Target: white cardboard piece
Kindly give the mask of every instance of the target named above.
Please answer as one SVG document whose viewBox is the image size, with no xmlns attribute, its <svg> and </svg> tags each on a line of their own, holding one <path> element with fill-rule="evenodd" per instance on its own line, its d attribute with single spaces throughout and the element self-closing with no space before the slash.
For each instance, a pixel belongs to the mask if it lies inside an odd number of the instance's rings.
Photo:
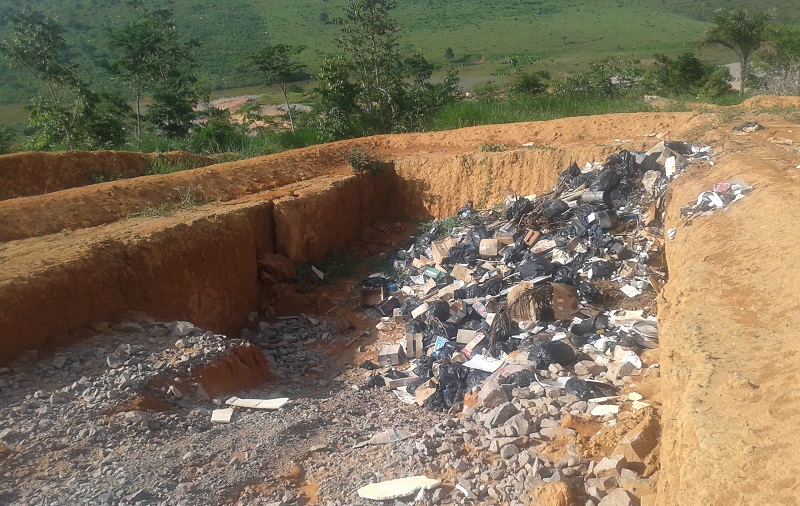
<svg viewBox="0 0 800 506">
<path fill-rule="evenodd" d="M 262 399 L 243 399 L 233 396 L 226 401 L 226 405 L 245 408 L 272 410 L 277 410 L 288 402 L 290 398 Z"/>
<path fill-rule="evenodd" d="M 421 489 L 426 490 L 439 487 L 442 481 L 422 476 L 413 476 L 376 483 L 372 483 L 361 488 L 357 492 L 360 497 L 378 501 L 382 501 L 405 497 L 412 495 Z"/>
</svg>

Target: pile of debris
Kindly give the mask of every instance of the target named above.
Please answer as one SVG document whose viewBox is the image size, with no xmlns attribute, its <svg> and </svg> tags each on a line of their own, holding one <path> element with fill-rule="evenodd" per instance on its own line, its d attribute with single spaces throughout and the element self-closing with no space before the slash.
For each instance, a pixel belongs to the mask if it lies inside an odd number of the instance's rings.
<svg viewBox="0 0 800 506">
<path fill-rule="evenodd" d="M 667 280 L 663 230 L 664 196 L 670 181 L 695 161 L 711 161 L 711 147 L 698 148 L 684 142 L 662 142 L 645 153 L 621 151 L 608 157 L 603 163 L 572 164 L 559 175 L 558 184 L 548 194 L 527 197 L 509 196 L 503 207 L 478 212 L 470 201 L 452 217 L 436 222 L 391 257 L 402 275 L 393 280 L 378 274 L 363 279 L 362 304 L 380 312 L 378 363 L 366 362 L 361 366 L 370 370 L 364 387 L 386 386 L 402 401 L 432 410 L 460 413 L 461 423 L 486 429 L 486 439 L 477 438 L 478 447 L 512 460 L 522 453 L 542 464 L 537 451 L 569 431 L 564 422 L 577 415 L 614 427 L 619 416 L 652 409 L 643 396 L 629 388 L 634 377 L 657 376 L 658 363 L 648 363 L 647 350 L 658 347 L 658 328 L 653 301 Z M 598 489 L 597 464 L 576 456 L 568 476 L 580 477 L 582 492 L 598 501 L 613 493 L 614 485 L 605 483 Z M 615 459 L 619 471 L 650 476 L 656 469 L 647 454 L 656 446 L 654 441 L 642 455 L 622 449 Z M 741 197 L 749 188 L 738 182 L 718 184 L 714 190 L 724 194 L 723 206 Z M 538 483 L 549 484 L 552 470 Z"/>
</svg>

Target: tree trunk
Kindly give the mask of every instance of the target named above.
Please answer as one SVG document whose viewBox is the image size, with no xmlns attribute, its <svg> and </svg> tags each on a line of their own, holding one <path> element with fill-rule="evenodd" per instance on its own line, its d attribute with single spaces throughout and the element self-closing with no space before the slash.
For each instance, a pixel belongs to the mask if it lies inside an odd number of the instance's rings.
<svg viewBox="0 0 800 506">
<path fill-rule="evenodd" d="M 73 145 L 72 138 L 69 127 L 65 123 L 61 114 L 61 105 L 56 93 L 52 82 L 48 81 L 48 86 L 53 100 L 55 105 L 59 112 L 58 120 L 64 133 L 69 149 L 72 150 L 74 146 Z"/>
<path fill-rule="evenodd" d="M 288 99 L 287 92 L 287 83 L 281 83 L 280 85 L 285 101 L 285 103 L 289 117 L 290 121 L 290 125 L 292 133 L 295 133 L 295 127 L 291 110 Z"/>
</svg>

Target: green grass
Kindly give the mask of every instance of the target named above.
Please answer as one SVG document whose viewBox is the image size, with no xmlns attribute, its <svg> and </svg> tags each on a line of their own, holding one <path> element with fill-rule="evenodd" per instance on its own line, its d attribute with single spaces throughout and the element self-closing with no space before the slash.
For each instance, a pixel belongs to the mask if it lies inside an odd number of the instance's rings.
<svg viewBox="0 0 800 506">
<path fill-rule="evenodd" d="M 130 214 L 129 217 L 135 218 L 148 217 L 161 217 L 168 216 L 179 210 L 193 208 L 205 203 L 195 199 L 194 187 L 190 184 L 184 191 L 179 188 L 175 188 L 179 196 L 179 200 L 174 202 L 169 202 L 154 206 L 146 207 Z"/>
<path fill-rule="evenodd" d="M 582 70 L 588 62 L 612 54 L 649 58 L 655 52 L 675 54 L 693 49 L 707 27 L 714 7 L 743 5 L 756 10 L 769 7 L 776 8 L 781 23 L 800 23 L 800 13 L 794 0 L 571 0 L 403 0 L 392 14 L 398 23 L 401 47 L 421 49 L 429 60 L 445 65 L 445 48 L 453 48 L 457 65 L 476 66 L 488 76 L 504 55 L 515 53 L 531 54 L 542 58 L 539 66 L 560 76 Z M 333 18 L 343 15 L 346 0 L 230 0 L 224 3 L 212 3 L 202 0 L 146 0 L 148 7 L 170 6 L 174 11 L 178 29 L 184 36 L 197 38 L 203 44 L 196 54 L 205 86 L 210 90 L 237 90 L 262 83 L 260 77 L 246 65 L 245 55 L 256 50 L 265 42 L 303 44 L 309 47 L 301 57 L 311 74 L 315 73 L 323 57 L 336 50 L 334 42 L 341 32 L 338 25 L 320 22 L 322 12 Z M 105 29 L 119 26 L 134 15 L 120 2 L 38 0 L 36 7 L 57 16 L 67 29 L 67 38 L 88 81 L 108 90 L 119 89 L 95 63 L 107 56 Z M 25 72 L 9 70 L 0 62 L 0 103 L 24 103 L 39 89 Z M 713 60 L 734 61 L 735 57 L 727 51 L 703 51 Z M 0 40 L 8 36 L 8 27 L 0 22 Z M 0 21 L 12 7 L 3 5 L 0 9 Z"/>
<path fill-rule="evenodd" d="M 577 98 L 561 95 L 546 95 L 539 97 L 523 97 L 511 100 L 467 101 L 457 102 L 445 107 L 439 114 L 430 120 L 426 126 L 428 130 L 447 130 L 480 125 L 549 120 L 568 117 L 617 113 L 648 112 L 653 109 L 639 99 L 628 98 L 610 99 L 588 98 Z"/>
</svg>

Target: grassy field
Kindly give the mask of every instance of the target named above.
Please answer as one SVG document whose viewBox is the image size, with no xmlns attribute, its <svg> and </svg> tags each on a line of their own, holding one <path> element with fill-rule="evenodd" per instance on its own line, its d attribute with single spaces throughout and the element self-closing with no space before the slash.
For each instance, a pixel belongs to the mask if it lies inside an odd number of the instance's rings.
<svg viewBox="0 0 800 506">
<path fill-rule="evenodd" d="M 421 50 L 427 58 L 440 65 L 445 65 L 445 48 L 452 48 L 467 86 L 487 79 L 505 55 L 516 53 L 532 54 L 540 58 L 539 67 L 559 77 L 583 70 L 589 62 L 608 55 L 618 55 L 651 58 L 654 53 L 674 54 L 693 49 L 705 30 L 714 7 L 742 5 L 755 10 L 775 7 L 780 22 L 800 22 L 800 11 L 793 0 L 402 0 L 394 12 L 402 46 Z M 334 41 L 340 32 L 339 26 L 325 21 L 342 15 L 347 0 L 229 0 L 223 3 L 204 0 L 145 0 L 150 7 L 169 5 L 174 11 L 178 27 L 184 36 L 198 39 L 203 44 L 197 55 L 204 84 L 213 97 L 260 93 L 260 87 L 248 88 L 253 92 L 240 92 L 241 88 L 259 84 L 259 78 L 246 65 L 244 55 L 257 50 L 264 42 L 302 44 L 308 47 L 302 57 L 313 75 L 324 55 L 337 51 Z M 30 5 L 55 15 L 65 25 L 74 54 L 89 82 L 101 89 L 112 89 L 113 85 L 95 63 L 107 57 L 105 30 L 119 26 L 131 17 L 131 12 L 116 0 L 15 0 L 0 7 L 0 40 L 9 34 L 3 18 L 14 7 Z M 0 104 L 13 104 L 9 107 L 0 107 L 0 124 L 12 125 L 20 123 L 20 104 L 26 101 L 38 90 L 25 73 L 9 70 L 0 61 Z M 733 62 L 734 56 L 728 52 L 704 50 L 701 56 L 717 63 Z"/>
</svg>

